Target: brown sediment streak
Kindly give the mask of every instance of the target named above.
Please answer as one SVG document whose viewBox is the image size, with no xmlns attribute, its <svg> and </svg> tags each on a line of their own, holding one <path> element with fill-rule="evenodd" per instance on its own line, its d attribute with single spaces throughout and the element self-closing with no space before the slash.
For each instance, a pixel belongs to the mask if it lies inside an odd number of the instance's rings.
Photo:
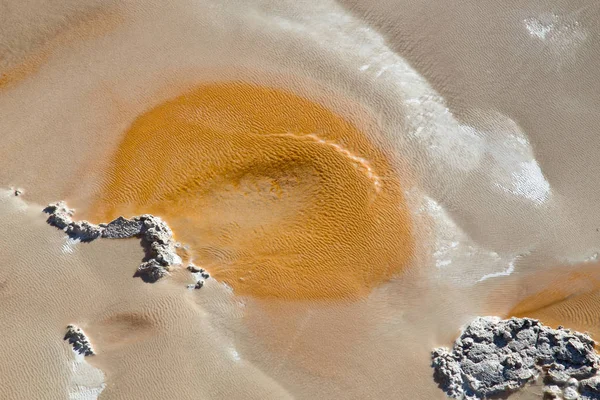
<svg viewBox="0 0 600 400">
<path fill-rule="evenodd" d="M 40 43 L 29 50 L 25 54 L 21 56 L 19 61 L 5 69 L 0 71 L 0 91 L 15 86 L 39 71 L 39 70 L 57 50 L 61 46 L 66 46 L 78 41 L 95 38 L 107 33 L 116 27 L 118 22 L 122 21 L 120 14 L 116 11 L 116 7 L 111 7 L 105 10 L 94 10 L 87 13 L 80 13 L 66 20 L 62 27 L 57 28 L 56 31 L 40 39 L 32 38 L 28 41 L 36 42 Z"/>
<path fill-rule="evenodd" d="M 282 90 L 236 82 L 205 85 L 159 106 L 139 117 L 125 134 L 114 156 L 100 194 L 89 218 L 104 222 L 122 214 L 152 213 L 163 217 L 174 231 L 177 239 L 191 245 L 194 262 L 209 271 L 212 277 L 231 286 L 236 294 L 289 299 L 326 299 L 357 298 L 404 270 L 412 258 L 414 243 L 410 219 L 398 177 L 384 151 L 377 148 L 350 122 L 320 105 Z"/>
<path fill-rule="evenodd" d="M 577 268 L 574 272 L 564 273 L 554 269 L 549 272 L 557 277 L 545 284 L 543 288 L 521 300 L 508 314 L 511 316 L 535 318 L 550 326 L 556 327 L 560 325 L 576 330 L 589 333 L 596 340 L 600 339 L 600 297 L 600 272 L 597 264 L 588 265 Z"/>
<path fill-rule="evenodd" d="M 0 72 L 0 90 L 8 87 L 21 81 L 38 70 L 40 65 L 48 58 L 45 54 L 38 54 L 29 57 L 19 65 L 11 68 L 3 72 Z"/>
</svg>

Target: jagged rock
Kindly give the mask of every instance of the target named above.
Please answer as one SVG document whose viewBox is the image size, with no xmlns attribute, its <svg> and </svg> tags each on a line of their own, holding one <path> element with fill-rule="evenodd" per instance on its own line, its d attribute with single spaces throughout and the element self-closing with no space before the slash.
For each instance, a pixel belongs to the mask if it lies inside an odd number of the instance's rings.
<svg viewBox="0 0 600 400">
<path fill-rule="evenodd" d="M 91 345 L 87 337 L 84 333 L 83 330 L 73 325 L 67 325 L 67 331 L 63 339 L 64 340 L 68 340 L 73 347 L 74 351 L 85 356 L 90 356 L 95 354 Z"/>
<path fill-rule="evenodd" d="M 572 387 L 566 387 L 563 392 L 563 399 L 566 400 L 581 400 L 581 398 L 577 389 Z"/>
<path fill-rule="evenodd" d="M 141 263 L 136 272 L 135 276 L 141 277 L 145 282 L 153 283 L 157 281 L 161 278 L 168 274 L 167 270 L 155 260 L 153 258 L 149 261 Z"/>
<path fill-rule="evenodd" d="M 179 256 L 175 252 L 173 247 L 169 244 L 165 244 L 157 242 L 151 242 L 150 246 L 152 257 L 158 261 L 161 265 L 166 266 L 174 264 L 178 264 L 181 262 Z"/>
<path fill-rule="evenodd" d="M 172 239 L 173 235 L 171 230 L 166 223 L 159 218 L 148 214 L 143 214 L 140 218 L 143 223 L 144 227 L 144 234 L 148 242 L 156 242 L 160 244 L 166 244 L 171 243 L 174 248 L 174 243 Z"/>
<path fill-rule="evenodd" d="M 600 376 L 594 376 L 594 377 L 582 380 L 579 383 L 579 388 L 582 400 L 600 400 Z"/>
<path fill-rule="evenodd" d="M 204 285 L 204 280 L 199 280 L 194 284 L 188 285 L 188 288 L 191 289 L 201 289 Z"/>
<path fill-rule="evenodd" d="M 543 399 L 546 400 L 562 400 L 562 391 L 558 386 L 554 385 L 550 385 L 545 387 L 543 392 L 544 394 Z"/>
<path fill-rule="evenodd" d="M 194 276 L 197 280 L 197 283 L 194 285 L 188 285 L 188 288 L 193 289 L 198 289 L 202 288 L 205 282 L 206 281 L 204 280 L 209 278 L 209 274 L 202 268 L 197 267 L 197 266 L 192 263 L 190 263 L 187 268 Z M 202 279 L 197 279 L 200 278 Z"/>
<path fill-rule="evenodd" d="M 105 228 L 102 234 L 103 238 L 117 239 L 124 238 L 129 238 L 134 237 L 140 234 L 143 226 L 143 222 L 138 218 L 128 219 L 121 216 L 116 219 L 105 225 Z"/>
<path fill-rule="evenodd" d="M 73 221 L 74 210 L 67 207 L 63 201 L 48 205 L 43 211 L 49 214 L 47 221 L 49 224 L 65 231 L 70 237 L 78 239 L 82 241 L 90 241 L 100 237 L 104 228 L 98 225 L 92 224 L 87 221 Z"/>
<path fill-rule="evenodd" d="M 562 389 L 562 395 L 565 399 L 578 389 L 579 384 L 578 380 L 590 378 L 598 373 L 600 358 L 594 351 L 594 341 L 586 335 L 563 328 L 555 329 L 544 326 L 538 320 L 513 318 L 506 320 L 494 317 L 481 317 L 471 322 L 455 342 L 451 351 L 443 348 L 435 349 L 432 353 L 432 365 L 434 369 L 434 378 L 449 397 L 460 399 L 481 399 L 496 395 L 503 395 L 520 388 L 536 379 L 540 374 L 544 374 L 545 382 Z M 591 380 L 588 386 L 598 396 L 596 388 Z M 555 392 L 553 387 L 546 390 L 550 392 Z"/>
<path fill-rule="evenodd" d="M 50 214 L 47 220 L 49 224 L 56 227 L 60 229 L 65 229 L 68 225 L 72 223 L 72 217 L 75 210 L 67 208 L 65 203 L 62 201 L 48 205 L 43 211 L 46 213 Z"/>
<path fill-rule="evenodd" d="M 206 271 L 202 268 L 197 267 L 197 266 L 192 263 L 190 263 L 187 268 L 190 272 L 195 273 L 202 273 Z"/>
<path fill-rule="evenodd" d="M 67 207 L 63 201 L 48 205 L 43 211 L 49 214 L 47 221 L 49 224 L 65 231 L 71 237 L 84 241 L 91 241 L 98 238 L 120 239 L 124 238 L 139 237 L 143 246 L 147 252 L 147 257 L 140 265 L 135 275 L 141 277 L 147 282 L 154 282 L 166 275 L 170 266 L 180 264 L 182 261 L 176 251 L 176 244 L 173 239 L 173 233 L 166 223 L 158 217 L 147 214 L 129 219 L 120 217 L 106 224 L 93 224 L 87 221 L 73 221 L 74 210 Z"/>
<path fill-rule="evenodd" d="M 67 227 L 65 231 L 71 237 L 76 238 L 84 242 L 88 242 L 100 237 L 104 229 L 97 225 L 90 223 L 84 220 L 83 221 L 71 222 Z"/>
<path fill-rule="evenodd" d="M 211 276 L 202 268 L 200 268 L 191 263 L 190 263 L 187 268 L 189 271 L 195 274 L 200 274 L 200 275 L 203 279 L 207 279 Z"/>
</svg>

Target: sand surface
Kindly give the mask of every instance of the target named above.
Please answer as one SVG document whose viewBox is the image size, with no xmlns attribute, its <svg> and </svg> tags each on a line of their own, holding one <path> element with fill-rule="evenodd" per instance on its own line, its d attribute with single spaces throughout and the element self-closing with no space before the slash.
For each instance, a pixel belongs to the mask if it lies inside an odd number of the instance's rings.
<svg viewBox="0 0 600 400">
<path fill-rule="evenodd" d="M 431 377 L 430 349 L 453 342 L 461 326 L 477 315 L 527 316 L 600 335 L 597 255 L 599 251 L 598 131 L 600 123 L 599 5 L 591 1 L 528 1 L 515 5 L 489 1 L 446 2 L 336 1 L 56 1 L 0 1 L 0 255 L 0 339 L 2 399 L 250 398 L 263 399 L 444 399 Z M 165 218 L 177 239 L 189 246 L 188 258 L 213 274 L 200 291 L 186 288 L 195 278 L 182 267 L 153 285 L 132 277 L 144 253 L 136 239 L 77 242 L 45 223 L 44 206 L 61 199 L 93 222 L 150 212 Z M 97 355 L 79 359 L 62 339 L 68 324 L 78 325 L 87 333 Z M 536 398 L 542 390 L 534 385 L 510 398 Z M 18 197 L 10 187 L 24 189 Z"/>
</svg>

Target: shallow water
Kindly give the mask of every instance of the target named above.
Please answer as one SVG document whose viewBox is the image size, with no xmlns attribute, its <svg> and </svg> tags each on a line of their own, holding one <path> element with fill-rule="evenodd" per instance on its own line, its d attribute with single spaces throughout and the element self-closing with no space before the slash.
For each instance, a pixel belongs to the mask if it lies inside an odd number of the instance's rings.
<svg viewBox="0 0 600 400">
<path fill-rule="evenodd" d="M 0 186 L 24 188 L 23 197 L 3 191 L 0 209 L 5 228 L 0 235 L 2 317 L 2 351 L 12 363 L 0 363 L 8 398 L 39 398 L 42 386 L 48 399 L 83 392 L 71 352 L 61 340 L 68 322 L 83 326 L 99 354 L 86 360 L 91 394 L 105 382 L 100 398 L 371 398 L 442 399 L 443 395 L 430 378 L 429 350 L 452 342 L 461 326 L 476 315 L 526 315 L 597 333 L 595 265 L 582 263 L 598 251 L 596 132 L 599 125 L 597 6 L 590 2 L 526 2 L 515 8 L 487 0 L 450 6 L 428 2 L 225 2 L 119 2 L 67 1 L 52 5 L 30 1 L 0 5 L 0 61 Z M 191 256 L 215 274 L 200 291 L 188 291 L 191 276 L 181 269 L 153 286 L 131 277 L 144 253 L 135 240 L 76 243 L 45 223 L 42 206 L 64 198 L 81 216 L 100 221 L 119 214 L 158 213 L 173 226 L 177 239 L 190 245 Z M 514 397 L 531 399 L 537 392 L 534 386 Z M 230 90 L 232 81 L 247 83 Z M 270 115 L 269 95 L 276 100 Z"/>
</svg>

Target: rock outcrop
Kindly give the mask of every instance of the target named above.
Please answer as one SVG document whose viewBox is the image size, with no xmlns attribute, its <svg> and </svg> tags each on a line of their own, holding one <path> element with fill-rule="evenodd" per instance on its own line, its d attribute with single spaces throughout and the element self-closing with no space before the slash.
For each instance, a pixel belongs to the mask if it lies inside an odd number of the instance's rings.
<svg viewBox="0 0 600 400">
<path fill-rule="evenodd" d="M 173 265 L 181 264 L 181 259 L 177 254 L 172 231 L 162 219 L 148 214 L 128 219 L 121 216 L 109 223 L 96 225 L 84 220 L 80 221 L 73 221 L 74 210 L 67 207 L 65 203 L 61 201 L 47 206 L 43 211 L 49 214 L 47 222 L 51 225 L 63 230 L 72 238 L 87 242 L 100 238 L 119 239 L 136 237 L 140 238 L 142 245 L 148 254 L 139 267 L 135 275 L 140 277 L 147 282 L 155 282 L 167 274 L 169 269 Z"/>
<path fill-rule="evenodd" d="M 204 269 L 197 266 L 192 263 L 190 263 L 187 268 L 192 274 L 196 279 L 196 284 L 187 285 L 189 289 L 200 289 L 204 286 L 205 280 L 209 278 L 210 276 Z"/>
<path fill-rule="evenodd" d="M 64 340 L 68 340 L 73 347 L 74 351 L 85 356 L 90 356 L 95 354 L 95 353 L 87 337 L 82 330 L 74 325 L 67 325 L 67 331 L 63 339 Z"/>
<path fill-rule="evenodd" d="M 585 400 L 600 399 L 600 377 L 597 375 L 600 367 L 600 357 L 595 351 L 594 342 L 589 336 L 560 327 L 556 329 L 550 328 L 533 319 L 512 318 L 505 320 L 495 317 L 482 317 L 476 319 L 466 326 L 460 337 L 456 340 L 452 349 L 439 348 L 432 351 L 432 365 L 434 369 L 434 378 L 441 388 L 452 398 L 475 400 L 504 395 L 516 390 L 535 380 L 541 375 L 545 384 L 544 397 L 548 399 L 578 399 Z"/>
</svg>

